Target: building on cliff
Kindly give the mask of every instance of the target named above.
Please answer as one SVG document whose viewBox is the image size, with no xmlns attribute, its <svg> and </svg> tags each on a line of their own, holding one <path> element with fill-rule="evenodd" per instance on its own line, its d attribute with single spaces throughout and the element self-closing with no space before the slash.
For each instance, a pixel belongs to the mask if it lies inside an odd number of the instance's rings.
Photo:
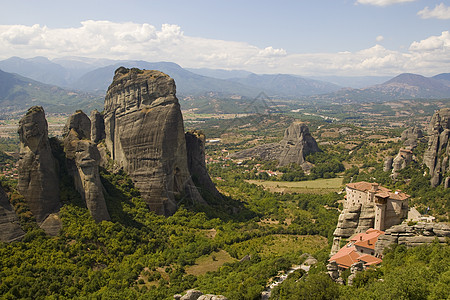
<svg viewBox="0 0 450 300">
<path fill-rule="evenodd" d="M 351 206 L 367 204 L 373 206 L 375 210 L 374 228 L 377 230 L 383 230 L 397 224 L 401 223 L 403 219 L 407 219 L 408 207 L 408 201 L 409 195 L 405 194 L 400 191 L 390 192 L 392 191 L 375 183 L 370 183 L 362 181 L 364 182 L 350 183 L 346 186 L 346 201 L 344 201 L 344 208 Z"/>
<path fill-rule="evenodd" d="M 408 210 L 408 201 L 409 195 L 399 191 L 394 192 L 376 183 L 363 182 L 349 183 L 346 187 L 346 196 L 344 202 L 343 209 L 338 219 L 336 230 L 334 232 L 334 237 L 331 255 L 336 254 L 340 247 L 341 240 L 346 239 L 356 234 L 365 232 L 371 228 L 378 230 L 384 230 L 389 228 L 394 225 L 400 224 L 403 220 L 407 218 Z"/>
<path fill-rule="evenodd" d="M 362 262 L 365 267 L 372 265 L 381 263 L 381 259 L 375 256 L 375 245 L 380 235 L 384 234 L 384 232 L 379 230 L 373 229 L 369 229 L 364 233 L 359 233 L 354 236 L 348 243 L 329 259 L 329 262 L 335 261 L 340 269 L 342 270 L 350 268 L 354 263 Z"/>
</svg>

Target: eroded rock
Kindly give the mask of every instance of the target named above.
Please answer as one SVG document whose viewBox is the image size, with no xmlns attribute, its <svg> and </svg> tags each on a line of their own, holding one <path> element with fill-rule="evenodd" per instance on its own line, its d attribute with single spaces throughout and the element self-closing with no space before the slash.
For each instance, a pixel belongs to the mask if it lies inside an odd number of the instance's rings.
<svg viewBox="0 0 450 300">
<path fill-rule="evenodd" d="M 60 206 L 59 193 L 59 179 L 57 162 L 53 156 L 48 137 L 48 126 L 43 108 L 38 106 L 35 106 L 30 108 L 26 114 L 20 121 L 18 130 L 20 141 L 20 158 L 18 164 L 18 174 L 19 172 L 18 188 L 19 192 L 24 196 L 28 204 L 30 210 L 39 224 L 43 222 L 48 215 L 58 211 Z"/>
<path fill-rule="evenodd" d="M 424 223 L 420 222 L 411 226 L 404 224 L 396 225 L 385 231 L 386 234 L 380 235 L 375 245 L 375 253 L 378 255 L 382 255 L 385 248 L 395 243 L 409 247 L 418 246 L 436 241 L 445 245 L 450 237 L 450 226 L 443 223 Z"/>
<path fill-rule="evenodd" d="M 91 113 L 90 117 L 91 125 L 91 139 L 94 143 L 98 143 L 99 141 L 104 140 L 106 135 L 105 132 L 105 125 L 103 115 L 97 110 L 93 110 Z"/>
<path fill-rule="evenodd" d="M 64 149 L 66 154 L 68 171 L 74 179 L 75 187 L 82 197 L 94 220 L 99 221 L 110 219 L 103 193 L 103 187 L 101 183 L 98 166 L 99 167 L 101 157 L 96 144 L 90 140 L 90 132 L 91 126 L 89 118 L 82 111 L 78 111 L 69 118 L 65 128 Z"/>
<path fill-rule="evenodd" d="M 0 241 L 5 242 L 10 242 L 22 238 L 25 234 L 23 230 L 21 229 L 18 218 L 13 208 L 10 203 L 7 195 L 3 189 L 3 188 L 0 184 Z"/>
<path fill-rule="evenodd" d="M 189 171 L 195 183 L 207 192 L 215 197 L 221 198 L 220 194 L 217 190 L 209 175 L 207 171 L 205 159 L 205 136 L 202 132 L 198 131 L 188 131 L 185 135 L 186 139 L 186 143 L 188 164 Z"/>
<path fill-rule="evenodd" d="M 318 146 L 315 140 L 310 133 L 306 124 L 301 122 L 294 122 L 285 130 L 284 137 L 279 143 L 272 143 L 263 145 L 237 152 L 232 157 L 239 159 L 252 158 L 256 157 L 265 160 L 277 160 L 280 166 L 285 166 L 294 163 L 301 165 L 305 165 L 306 163 L 304 159 L 306 155 L 321 151 Z"/>
<path fill-rule="evenodd" d="M 176 90 L 174 80 L 164 73 L 156 71 L 121 68 L 116 70 L 113 81 L 109 88 L 105 99 L 104 114 L 106 137 L 105 141 L 113 160 L 129 174 L 144 199 L 152 210 L 159 214 L 170 215 L 176 211 L 179 202 L 190 201 L 205 203 L 196 188 L 190 176 L 187 160 L 186 142 L 183 121 L 179 104 L 175 94 Z"/>
<path fill-rule="evenodd" d="M 448 142 L 450 133 L 450 109 L 446 108 L 435 113 L 431 120 L 429 128 L 430 137 L 429 138 L 428 147 L 425 152 L 423 162 L 429 169 L 431 177 L 431 185 L 435 187 L 444 181 L 443 175 L 447 173 L 450 169 L 449 164 L 449 158 L 450 146 Z"/>
</svg>

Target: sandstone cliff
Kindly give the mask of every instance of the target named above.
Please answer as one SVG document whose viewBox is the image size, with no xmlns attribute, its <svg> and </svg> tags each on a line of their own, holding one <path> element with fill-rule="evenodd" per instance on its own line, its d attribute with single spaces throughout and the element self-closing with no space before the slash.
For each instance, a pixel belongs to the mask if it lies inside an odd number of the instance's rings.
<svg viewBox="0 0 450 300">
<path fill-rule="evenodd" d="M 60 205 L 59 194 L 59 182 L 57 162 L 53 156 L 48 137 L 48 127 L 44 111 L 42 107 L 35 106 L 30 108 L 26 114 L 20 121 L 18 130 L 20 141 L 20 158 L 18 164 L 18 171 L 19 175 L 18 186 L 18 190 L 25 198 L 31 211 L 40 225 L 49 214 L 58 211 Z"/>
<path fill-rule="evenodd" d="M 331 255 L 334 255 L 340 248 L 340 244 L 341 240 L 345 240 L 355 234 L 365 232 L 369 229 L 374 227 L 375 214 L 375 210 L 373 205 L 363 204 L 359 204 L 344 209 L 339 216 L 337 225 L 333 235 L 334 236 L 333 243 L 331 251 Z"/>
<path fill-rule="evenodd" d="M 10 203 L 7 195 L 0 185 L 0 241 L 4 242 L 8 242 L 13 241 L 19 239 L 24 236 L 24 232 L 20 227 L 18 218 L 15 212 Z"/>
<path fill-rule="evenodd" d="M 64 150 L 66 154 L 68 172 L 74 179 L 75 187 L 82 197 L 94 220 L 99 221 L 110 219 L 103 193 L 103 187 L 100 180 L 99 170 L 100 154 L 95 143 L 90 141 L 91 129 L 91 123 L 87 115 L 80 111 L 78 111 L 69 118 L 64 129 Z"/>
<path fill-rule="evenodd" d="M 403 142 L 403 146 L 406 147 L 410 147 L 407 149 L 412 149 L 416 147 L 417 147 L 419 139 L 423 138 L 423 134 L 422 130 L 416 127 L 412 127 L 403 131 L 401 135 L 401 141 Z"/>
<path fill-rule="evenodd" d="M 96 110 L 92 110 L 90 118 L 91 124 L 91 140 L 96 143 L 97 143 L 102 140 L 105 139 L 105 126 L 103 117 L 101 113 Z"/>
<path fill-rule="evenodd" d="M 186 143 L 183 121 L 179 104 L 175 94 L 175 81 L 163 72 L 155 71 L 121 68 L 116 70 L 113 81 L 109 87 L 105 98 L 104 115 L 106 137 L 105 141 L 113 160 L 129 174 L 144 199 L 152 210 L 160 214 L 169 215 L 175 212 L 178 202 L 189 201 L 204 202 L 193 183 L 188 169 Z"/>
<path fill-rule="evenodd" d="M 402 245 L 403 244 L 409 247 L 419 246 L 423 244 L 430 243 L 436 241 L 445 244 L 450 237 L 450 226 L 442 223 L 422 223 L 420 222 L 411 226 L 404 224 L 396 225 L 385 231 L 385 235 L 380 235 L 375 245 L 375 251 L 376 255 L 382 255 L 385 248 L 394 243 Z"/>
<path fill-rule="evenodd" d="M 220 194 L 217 190 L 209 175 L 206 167 L 205 156 L 205 135 L 198 131 L 190 131 L 185 134 L 186 139 L 186 143 L 188 164 L 189 171 L 192 177 L 195 184 L 208 193 L 217 198 L 221 198 Z"/>
<path fill-rule="evenodd" d="M 286 129 L 282 140 L 278 143 L 267 144 L 244 150 L 233 154 L 233 157 L 239 159 L 252 158 L 256 157 L 265 160 L 278 160 L 280 166 L 285 166 L 294 163 L 301 165 L 305 165 L 305 156 L 309 154 L 321 151 L 318 146 L 315 140 L 310 133 L 306 124 L 301 122 L 294 122 Z"/>
<path fill-rule="evenodd" d="M 427 149 L 424 154 L 424 163 L 429 169 L 431 177 L 431 185 L 434 187 L 445 181 L 447 175 L 446 173 L 450 170 L 449 165 L 449 158 L 450 146 L 448 142 L 450 133 L 450 109 L 446 108 L 436 112 L 433 116 L 430 123 L 429 130 L 430 135 Z"/>
</svg>

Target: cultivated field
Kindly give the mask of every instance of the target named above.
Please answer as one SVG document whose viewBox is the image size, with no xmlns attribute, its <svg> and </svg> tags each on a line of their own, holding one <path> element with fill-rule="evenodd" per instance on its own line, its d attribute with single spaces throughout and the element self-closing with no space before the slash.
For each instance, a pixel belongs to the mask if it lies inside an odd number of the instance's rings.
<svg viewBox="0 0 450 300">
<path fill-rule="evenodd" d="M 337 192 L 341 191 L 343 187 L 342 178 L 331 178 L 329 179 L 319 179 L 315 180 L 294 182 L 280 181 L 249 180 L 245 180 L 249 183 L 259 185 L 272 192 L 293 193 L 305 193 L 322 194 L 326 194 L 332 192 Z"/>
</svg>

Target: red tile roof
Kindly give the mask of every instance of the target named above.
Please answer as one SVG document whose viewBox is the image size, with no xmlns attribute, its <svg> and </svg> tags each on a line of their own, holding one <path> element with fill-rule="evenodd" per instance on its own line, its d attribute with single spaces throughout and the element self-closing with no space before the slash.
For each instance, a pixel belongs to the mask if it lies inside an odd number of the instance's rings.
<svg viewBox="0 0 450 300">
<path fill-rule="evenodd" d="M 346 269 L 356 262 L 363 261 L 366 266 L 380 263 L 382 260 L 373 256 L 366 254 L 362 254 L 358 252 L 357 247 L 362 247 L 370 249 L 374 249 L 377 240 L 379 236 L 385 232 L 373 229 L 368 229 L 365 233 L 361 233 L 357 234 L 352 238 L 351 237 L 350 242 L 343 247 L 335 254 L 328 261 L 335 261 L 341 267 Z"/>
<path fill-rule="evenodd" d="M 409 198 L 410 196 L 400 191 L 397 191 L 393 193 L 391 190 L 381 186 L 375 183 L 371 183 L 363 181 L 359 182 L 346 184 L 348 185 L 346 186 L 352 189 L 360 191 L 365 192 L 372 190 L 373 186 L 377 186 L 376 193 L 377 191 L 376 196 L 382 198 L 387 198 L 395 200 L 405 200 Z"/>
</svg>

